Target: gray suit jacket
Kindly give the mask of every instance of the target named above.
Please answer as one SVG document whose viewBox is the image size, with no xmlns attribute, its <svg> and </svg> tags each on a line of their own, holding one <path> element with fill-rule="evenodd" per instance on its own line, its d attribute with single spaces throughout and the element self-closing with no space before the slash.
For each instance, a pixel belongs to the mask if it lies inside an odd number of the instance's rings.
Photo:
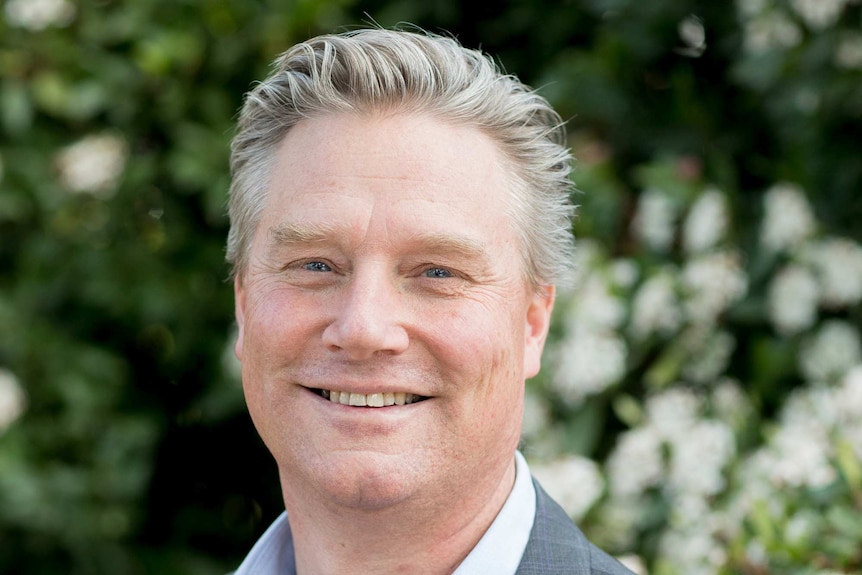
<svg viewBox="0 0 862 575">
<path fill-rule="evenodd" d="M 631 571 L 589 542 L 581 531 L 572 521 L 565 512 L 542 488 L 534 479 L 536 494 L 536 516 L 529 540 L 516 575 L 634 575 Z"/>
<path fill-rule="evenodd" d="M 536 513 L 532 530 L 516 575 L 635 575 L 614 559 L 591 544 L 558 504 L 534 481 L 536 496 Z M 256 575 L 274 575 L 276 568 L 272 565 L 279 564 L 286 572 L 279 575 L 295 575 L 293 542 L 290 536 L 289 527 L 285 525 L 281 534 L 282 540 L 275 550 L 270 542 L 265 553 L 275 553 L 279 557 L 272 557 L 265 574 L 261 572 L 259 557 L 253 567 L 245 566 L 246 572 Z"/>
</svg>

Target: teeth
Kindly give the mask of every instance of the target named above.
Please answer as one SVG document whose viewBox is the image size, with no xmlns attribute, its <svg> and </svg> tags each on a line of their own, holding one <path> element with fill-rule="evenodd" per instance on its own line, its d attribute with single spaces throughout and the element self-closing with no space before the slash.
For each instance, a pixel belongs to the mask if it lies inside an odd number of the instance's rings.
<svg viewBox="0 0 862 575">
<path fill-rule="evenodd" d="M 395 392 L 363 394 L 325 390 L 321 390 L 321 395 L 326 398 L 331 402 L 345 405 L 361 407 L 382 407 L 396 405 L 406 405 L 418 401 L 420 397 L 413 394 L 402 392 Z"/>
</svg>

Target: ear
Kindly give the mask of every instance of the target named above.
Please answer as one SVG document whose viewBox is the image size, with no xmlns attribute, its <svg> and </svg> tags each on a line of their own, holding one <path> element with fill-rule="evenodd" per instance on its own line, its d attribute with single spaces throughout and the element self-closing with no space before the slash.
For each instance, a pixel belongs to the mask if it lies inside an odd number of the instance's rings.
<svg viewBox="0 0 862 575">
<path fill-rule="evenodd" d="M 540 370 L 542 353 L 548 332 L 555 299 L 555 285 L 542 286 L 532 294 L 528 304 L 525 321 L 524 375 L 526 379 L 536 376 Z"/>
<path fill-rule="evenodd" d="M 245 300 L 245 291 L 241 275 L 237 274 L 234 279 L 235 309 L 235 317 L 237 325 L 237 337 L 234 348 L 236 357 L 241 361 L 242 357 L 244 334 Z"/>
</svg>

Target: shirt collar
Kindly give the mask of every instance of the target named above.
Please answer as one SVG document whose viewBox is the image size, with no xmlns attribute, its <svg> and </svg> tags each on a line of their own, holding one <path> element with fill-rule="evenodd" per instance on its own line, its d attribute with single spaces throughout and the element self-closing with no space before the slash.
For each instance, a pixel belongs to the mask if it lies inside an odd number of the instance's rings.
<svg viewBox="0 0 862 575">
<path fill-rule="evenodd" d="M 536 496 L 528 465 L 520 452 L 515 452 L 516 474 L 513 489 L 494 521 L 477 544 L 452 575 L 483 575 L 489 573 L 508 575 L 515 575 L 527 545 L 535 518 Z M 283 512 L 259 539 L 234 575 L 295 575 L 295 562 L 292 538 L 286 512 Z"/>
<path fill-rule="evenodd" d="M 515 575 L 528 542 L 535 518 L 536 496 L 528 465 L 520 452 L 515 452 L 516 476 L 513 489 L 494 521 L 477 544 L 452 575 L 483 575 L 490 573 L 505 575 Z"/>
<path fill-rule="evenodd" d="M 276 519 L 258 540 L 237 570 L 231 575 L 295 575 L 295 562 L 292 538 L 286 512 L 282 512 L 280 516 Z"/>
</svg>

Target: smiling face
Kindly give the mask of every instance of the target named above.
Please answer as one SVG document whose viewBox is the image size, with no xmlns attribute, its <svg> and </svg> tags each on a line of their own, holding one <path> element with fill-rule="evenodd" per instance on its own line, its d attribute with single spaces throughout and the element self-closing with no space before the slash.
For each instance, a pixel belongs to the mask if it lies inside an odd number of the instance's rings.
<svg viewBox="0 0 862 575">
<path fill-rule="evenodd" d="M 287 506 L 312 494 L 334 505 L 375 510 L 410 500 L 450 506 L 461 497 L 493 491 L 512 470 L 512 458 L 520 433 L 524 380 L 537 373 L 553 300 L 553 287 L 538 292 L 526 282 L 517 235 L 506 212 L 509 184 L 503 157 L 494 143 L 476 128 L 452 125 L 421 115 L 372 116 L 330 115 L 303 121 L 290 130 L 275 157 L 266 205 L 251 248 L 248 268 L 236 279 L 237 355 L 241 359 L 244 391 L 254 424 L 278 463 Z"/>
</svg>

